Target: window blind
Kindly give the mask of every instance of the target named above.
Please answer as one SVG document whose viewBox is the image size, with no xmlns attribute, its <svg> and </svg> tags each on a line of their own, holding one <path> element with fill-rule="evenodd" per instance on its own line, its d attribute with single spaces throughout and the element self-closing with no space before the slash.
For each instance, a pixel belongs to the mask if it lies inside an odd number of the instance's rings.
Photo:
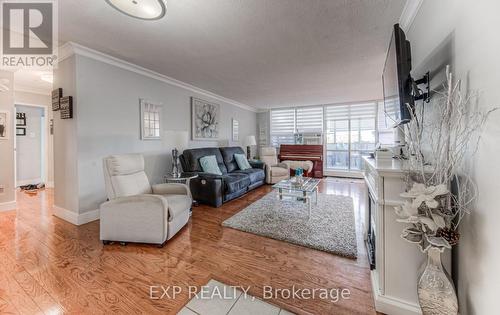
<svg viewBox="0 0 500 315">
<path fill-rule="evenodd" d="M 298 133 L 323 133 L 323 106 L 318 106 L 316 107 L 302 107 L 296 109 L 296 128 Z"/>
<path fill-rule="evenodd" d="M 325 117 L 327 121 L 330 120 L 334 121 L 337 120 L 370 119 L 375 119 L 377 114 L 377 102 L 371 102 L 369 103 L 350 104 L 344 105 L 327 105 L 325 108 Z"/>
<path fill-rule="evenodd" d="M 271 110 L 271 144 L 276 147 L 282 144 L 294 144 L 294 135 L 296 127 L 295 122 L 295 109 L 278 109 L 274 110 Z"/>
</svg>

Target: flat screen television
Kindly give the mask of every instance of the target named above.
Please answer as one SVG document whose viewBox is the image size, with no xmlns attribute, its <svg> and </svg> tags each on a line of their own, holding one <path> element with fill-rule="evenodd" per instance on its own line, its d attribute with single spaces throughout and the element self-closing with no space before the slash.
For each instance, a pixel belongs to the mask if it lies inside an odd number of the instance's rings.
<svg viewBox="0 0 500 315">
<path fill-rule="evenodd" d="M 415 101 L 411 91 L 412 81 L 410 74 L 411 68 L 411 46 L 399 24 L 395 24 L 388 50 L 382 77 L 384 98 L 384 108 L 386 115 L 386 125 L 394 127 L 403 124 L 408 123 L 411 119 L 410 110 L 413 110 Z"/>
</svg>

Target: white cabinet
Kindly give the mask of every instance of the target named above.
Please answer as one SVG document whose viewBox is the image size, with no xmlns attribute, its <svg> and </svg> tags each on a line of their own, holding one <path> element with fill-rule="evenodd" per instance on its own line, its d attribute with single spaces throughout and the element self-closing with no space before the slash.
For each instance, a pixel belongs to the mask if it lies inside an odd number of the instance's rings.
<svg viewBox="0 0 500 315">
<path fill-rule="evenodd" d="M 417 282 L 420 268 L 426 257 L 415 244 L 411 244 L 403 240 L 400 236 L 405 224 L 396 221 L 397 217 L 394 210 L 395 206 L 403 202 L 400 193 L 405 191 L 406 185 L 404 179 L 404 169 L 401 161 L 391 159 L 386 161 L 364 158 L 364 176 L 369 192 L 367 197 L 371 206 L 371 214 L 367 213 L 365 226 L 370 227 L 368 219 L 374 224 L 375 238 L 375 269 L 371 270 L 372 287 L 374 295 L 376 310 L 386 314 L 404 315 L 408 314 L 421 314 L 417 297 Z M 447 270 L 450 271 L 451 259 L 450 251 L 443 256 L 443 262 Z M 366 232 L 367 238 L 370 233 Z"/>
</svg>

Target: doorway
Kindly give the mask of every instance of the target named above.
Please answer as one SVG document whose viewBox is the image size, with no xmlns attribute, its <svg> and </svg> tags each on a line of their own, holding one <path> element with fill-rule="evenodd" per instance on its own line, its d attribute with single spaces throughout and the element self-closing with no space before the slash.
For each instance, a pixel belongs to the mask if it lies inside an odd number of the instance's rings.
<svg viewBox="0 0 500 315">
<path fill-rule="evenodd" d="M 48 172 L 47 155 L 48 157 L 47 142 L 47 111 L 46 107 L 41 105 L 21 104 L 15 104 L 16 114 L 16 128 L 15 157 L 16 165 L 15 170 L 16 186 L 38 185 L 47 183 Z"/>
</svg>

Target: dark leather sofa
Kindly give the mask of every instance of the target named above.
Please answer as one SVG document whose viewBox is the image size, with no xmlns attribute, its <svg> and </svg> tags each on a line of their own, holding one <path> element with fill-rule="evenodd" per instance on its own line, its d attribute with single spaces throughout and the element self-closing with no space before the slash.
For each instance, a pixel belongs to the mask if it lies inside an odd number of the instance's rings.
<svg viewBox="0 0 500 315">
<path fill-rule="evenodd" d="M 201 203 L 217 207 L 226 202 L 241 196 L 247 192 L 260 186 L 265 183 L 265 174 L 263 164 L 254 164 L 250 162 L 252 169 L 244 170 L 240 170 L 234 158 L 234 154 L 246 154 L 241 147 L 225 147 L 223 148 L 202 148 L 185 150 L 180 156 L 180 160 L 184 173 L 197 174 L 198 177 L 190 181 L 190 186 L 193 199 Z M 200 157 L 215 155 L 222 175 L 216 175 L 203 172 L 199 162 Z"/>
</svg>

